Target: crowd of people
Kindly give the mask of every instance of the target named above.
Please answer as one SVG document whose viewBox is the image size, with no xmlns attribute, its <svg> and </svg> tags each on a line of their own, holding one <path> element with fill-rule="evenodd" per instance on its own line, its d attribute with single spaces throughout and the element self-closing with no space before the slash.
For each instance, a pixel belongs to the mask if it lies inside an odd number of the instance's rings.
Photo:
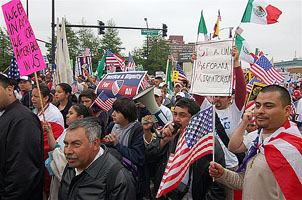
<svg viewBox="0 0 302 200">
<path fill-rule="evenodd" d="M 40 77 L 38 86 L 29 76 L 23 76 L 15 81 L 0 73 L 0 200 L 19 199 L 39 200 L 44 199 L 56 200 L 79 199 L 106 199 L 110 200 L 161 199 L 184 200 L 195 199 L 218 200 L 233 200 L 237 194 L 233 190 L 242 190 L 242 199 L 300 199 L 302 190 L 300 173 L 296 181 L 293 172 L 284 173 L 281 178 L 288 178 L 287 188 L 281 183 L 279 174 L 272 169 L 271 162 L 277 163 L 269 146 L 282 130 L 282 137 L 289 138 L 288 145 L 294 144 L 298 150 L 290 155 L 301 162 L 302 142 L 302 100 L 301 95 L 302 85 L 287 87 L 276 85 L 270 85 L 263 88 L 256 98 L 255 109 L 244 113 L 247 93 L 244 76 L 239 60 L 238 48 L 234 46 L 232 50 L 234 70 L 236 78 L 232 96 L 221 96 L 207 97 L 189 93 L 190 83 L 186 80 L 174 83 L 173 91 L 169 91 L 167 85 L 161 77 L 155 77 L 151 83 L 154 87 L 154 100 L 168 121 L 164 127 L 158 127 L 146 105 L 127 97 L 120 97 L 115 100 L 110 111 L 106 112 L 95 104 L 97 79 L 85 71 L 85 75 L 78 76 L 74 84 L 61 83 L 54 85 L 50 76 Z M 211 153 L 198 159 L 191 165 L 178 186 L 174 189 L 160 197 L 156 197 L 170 155 L 174 154 L 179 139 L 192 117 L 200 111 L 214 104 L 216 109 L 215 125 L 216 133 L 214 150 L 215 162 Z M 292 116 L 292 101 L 296 106 L 296 116 Z M 283 155 L 289 154 L 285 145 Z M 302 171 L 300 166 L 296 166 L 298 173 Z M 257 123 L 252 123 L 254 117 Z"/>
</svg>

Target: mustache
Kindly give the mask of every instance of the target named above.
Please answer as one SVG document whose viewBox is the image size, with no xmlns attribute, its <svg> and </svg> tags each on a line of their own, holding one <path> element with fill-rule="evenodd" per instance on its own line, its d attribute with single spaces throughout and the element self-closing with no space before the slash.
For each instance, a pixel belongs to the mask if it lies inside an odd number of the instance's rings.
<svg viewBox="0 0 302 200">
<path fill-rule="evenodd" d="M 67 155 L 65 155 L 66 159 L 77 159 L 77 156 Z"/>
</svg>

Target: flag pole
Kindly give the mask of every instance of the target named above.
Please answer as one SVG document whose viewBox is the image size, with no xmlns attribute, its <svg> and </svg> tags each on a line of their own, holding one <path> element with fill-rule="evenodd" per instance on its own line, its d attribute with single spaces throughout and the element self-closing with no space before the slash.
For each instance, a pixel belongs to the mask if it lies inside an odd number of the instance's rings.
<svg viewBox="0 0 302 200">
<path fill-rule="evenodd" d="M 44 105 L 43 104 L 41 92 L 38 79 L 36 71 L 34 73 L 36 81 L 36 83 L 38 91 L 40 101 L 41 105 L 42 110 L 41 108 L 41 110 L 43 117 L 43 122 L 46 122 L 46 120 L 44 112 Z"/>
<path fill-rule="evenodd" d="M 215 106 L 213 103 L 212 107 L 213 105 L 213 118 L 212 122 L 213 121 L 212 127 L 213 127 L 212 129 L 213 133 L 212 131 L 213 135 L 213 162 L 215 162 L 215 134 L 216 136 L 215 129 Z M 213 181 L 214 183 L 215 179 L 213 176 Z"/>
<path fill-rule="evenodd" d="M 2 72 L 4 73 L 11 67 L 9 66 Z"/>
<path fill-rule="evenodd" d="M 169 59 L 167 59 L 166 69 L 165 80 L 165 81 L 168 86 L 167 77 L 169 65 Z"/>
</svg>

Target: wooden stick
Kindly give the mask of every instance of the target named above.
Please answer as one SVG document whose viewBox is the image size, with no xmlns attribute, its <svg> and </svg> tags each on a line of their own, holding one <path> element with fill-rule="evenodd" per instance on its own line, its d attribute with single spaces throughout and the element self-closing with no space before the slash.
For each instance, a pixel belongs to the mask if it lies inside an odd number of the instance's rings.
<svg viewBox="0 0 302 200">
<path fill-rule="evenodd" d="M 11 67 L 9 66 L 2 72 L 4 73 Z"/>
<path fill-rule="evenodd" d="M 36 81 L 36 83 L 39 95 L 41 106 L 42 109 L 41 110 L 43 117 L 43 122 L 46 122 L 46 120 L 44 112 L 44 107 L 42 99 L 42 97 L 41 93 L 38 79 L 37 74 L 38 73 L 34 72 Z"/>
</svg>

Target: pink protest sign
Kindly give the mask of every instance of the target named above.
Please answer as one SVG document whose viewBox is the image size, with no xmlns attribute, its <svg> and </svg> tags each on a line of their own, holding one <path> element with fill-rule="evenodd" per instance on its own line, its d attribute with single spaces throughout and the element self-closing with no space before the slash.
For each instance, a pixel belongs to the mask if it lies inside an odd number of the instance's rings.
<svg viewBox="0 0 302 200">
<path fill-rule="evenodd" d="M 39 47 L 36 40 L 35 36 L 24 9 L 20 0 L 13 0 L 2 6 L 3 12 L 8 31 L 13 48 L 18 65 L 21 76 L 30 74 L 36 71 L 40 71 L 46 67 L 44 60 Z"/>
</svg>

